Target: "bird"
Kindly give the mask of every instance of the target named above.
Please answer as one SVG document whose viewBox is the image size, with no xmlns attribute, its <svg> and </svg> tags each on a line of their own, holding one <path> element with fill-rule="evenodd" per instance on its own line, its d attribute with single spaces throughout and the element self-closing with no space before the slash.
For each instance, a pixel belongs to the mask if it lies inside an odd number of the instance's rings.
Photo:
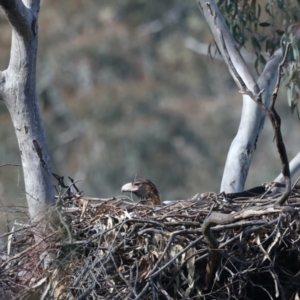
<svg viewBox="0 0 300 300">
<path fill-rule="evenodd" d="M 136 179 L 132 182 L 126 183 L 126 184 L 122 186 L 121 190 L 122 194 L 124 192 L 130 192 L 137 196 L 142 202 L 143 203 L 149 205 L 161 205 L 162 203 L 161 204 L 160 194 L 156 186 L 153 182 L 148 179 Z"/>
<path fill-rule="evenodd" d="M 170 205 L 175 203 L 188 204 L 195 203 L 200 206 L 207 204 L 206 197 L 206 193 L 202 194 L 198 194 L 191 198 L 187 200 L 171 200 L 161 201 L 160 194 L 156 186 L 153 182 L 148 179 L 136 179 L 132 182 L 129 182 L 122 186 L 121 192 L 130 192 L 136 195 L 140 199 L 143 204 L 150 205 Z M 242 198 L 247 198 L 261 196 L 265 193 L 269 193 L 264 186 L 259 186 L 242 192 L 234 193 L 223 193 L 226 199 L 230 201 L 235 199 Z"/>
</svg>

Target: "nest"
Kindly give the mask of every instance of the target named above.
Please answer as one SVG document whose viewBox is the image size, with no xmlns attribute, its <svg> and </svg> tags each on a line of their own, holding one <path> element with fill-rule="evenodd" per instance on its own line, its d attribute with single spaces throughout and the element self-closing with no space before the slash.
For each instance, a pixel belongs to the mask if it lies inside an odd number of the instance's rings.
<svg viewBox="0 0 300 300">
<path fill-rule="evenodd" d="M 224 195 L 213 193 L 197 195 L 188 201 L 181 201 L 165 206 L 148 206 L 141 203 L 133 203 L 129 198 L 117 197 L 106 199 L 84 197 L 81 193 L 76 192 L 59 198 L 58 205 L 51 210 L 57 212 L 60 221 L 49 232 L 49 240 L 53 241 L 47 251 L 51 256 L 51 260 L 47 267 L 43 267 L 41 255 L 36 256 L 35 250 L 37 246 L 32 236 L 31 228 L 23 227 L 8 233 L 8 245 L 0 252 L 0 298 L 5 299 L 49 299 L 216 299 L 297 299 L 300 286 L 300 242 L 298 212 L 300 205 L 300 187 L 294 186 L 288 201 L 288 210 L 281 208 L 274 208 L 274 204 L 280 195 L 265 195 L 259 198 L 247 198 L 224 201 Z"/>
</svg>

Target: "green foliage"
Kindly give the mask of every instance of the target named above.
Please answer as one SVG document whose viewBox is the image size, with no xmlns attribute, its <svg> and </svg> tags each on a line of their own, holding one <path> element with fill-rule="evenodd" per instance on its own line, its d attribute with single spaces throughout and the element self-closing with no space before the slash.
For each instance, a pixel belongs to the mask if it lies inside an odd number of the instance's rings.
<svg viewBox="0 0 300 300">
<path fill-rule="evenodd" d="M 232 32 L 235 39 L 240 47 L 247 47 L 246 42 L 250 41 L 260 63 L 264 63 L 259 56 L 264 43 L 267 52 L 271 55 L 274 53 L 275 49 L 279 47 L 281 38 L 286 27 L 293 22 L 297 22 L 299 14 L 299 6 L 298 2 L 291 0 L 269 0 L 264 6 L 255 0 L 248 1 L 228 0 L 220 0 L 218 4 L 227 24 Z"/>
<path fill-rule="evenodd" d="M 263 68 L 267 61 L 263 49 L 271 56 L 275 50 L 282 46 L 283 51 L 286 43 L 291 42 L 292 46 L 288 59 L 289 63 L 284 67 L 284 75 L 287 88 L 287 94 L 288 102 L 293 112 L 297 106 L 299 98 L 300 85 L 299 66 L 299 36 L 295 37 L 296 30 L 300 24 L 297 24 L 300 14 L 300 5 L 299 1 L 291 0 L 268 0 L 265 4 L 259 3 L 255 0 L 248 1 L 228 0 L 219 0 L 218 4 L 227 24 L 231 31 L 239 47 L 252 47 L 256 56 L 254 66 L 257 72 Z"/>
<path fill-rule="evenodd" d="M 298 28 L 299 24 L 293 24 L 288 27 L 282 39 L 282 48 L 285 50 L 286 43 L 291 43 L 290 51 L 288 54 L 288 59 L 289 63 L 285 65 L 283 71 L 283 75 L 285 80 L 285 84 L 287 88 L 287 99 L 292 112 L 296 109 L 299 117 L 298 106 L 300 90 L 299 63 L 300 59 L 299 55 L 300 39 L 295 36 L 295 33 Z"/>
</svg>

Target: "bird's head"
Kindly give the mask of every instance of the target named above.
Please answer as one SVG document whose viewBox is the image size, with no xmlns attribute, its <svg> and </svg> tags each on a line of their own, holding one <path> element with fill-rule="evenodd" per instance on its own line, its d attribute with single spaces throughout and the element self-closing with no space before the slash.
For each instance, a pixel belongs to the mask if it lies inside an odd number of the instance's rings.
<svg viewBox="0 0 300 300">
<path fill-rule="evenodd" d="M 160 205 L 161 203 L 159 192 L 154 183 L 147 179 L 137 179 L 134 181 L 126 184 L 122 186 L 121 191 L 124 192 L 130 192 L 134 194 L 142 200 L 147 201 L 147 203 L 154 205 Z"/>
</svg>

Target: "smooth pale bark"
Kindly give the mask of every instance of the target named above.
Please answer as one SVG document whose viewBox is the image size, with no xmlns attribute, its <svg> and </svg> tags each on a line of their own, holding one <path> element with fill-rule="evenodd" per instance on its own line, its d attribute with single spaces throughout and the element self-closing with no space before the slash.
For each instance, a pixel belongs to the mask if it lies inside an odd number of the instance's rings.
<svg viewBox="0 0 300 300">
<path fill-rule="evenodd" d="M 244 186 L 246 181 L 250 166 L 253 152 L 255 150 L 256 144 L 265 121 L 265 115 L 255 102 L 248 95 L 243 95 L 243 106 L 239 128 L 236 136 L 232 142 L 228 152 L 221 185 L 221 191 L 230 192 L 239 192 L 244 190 Z M 265 66 L 264 70 L 259 78 L 258 83 L 259 89 L 265 91 L 262 95 L 262 101 L 267 108 L 269 106 L 272 92 L 276 81 L 278 64 L 281 62 L 282 56 L 282 51 L 278 50 Z"/>
<path fill-rule="evenodd" d="M 248 67 L 240 53 L 232 36 L 216 4 L 213 0 L 198 0 L 198 5 L 211 31 L 211 32 L 224 60 L 227 65 L 232 76 L 235 81 L 240 89 L 242 89 L 239 81 L 236 77 L 231 67 L 222 43 L 222 38 L 226 44 L 227 52 L 229 53 L 231 61 L 235 69 L 246 85 L 246 86 L 252 93 L 257 94 L 259 91 L 255 79 L 251 73 Z"/>
<path fill-rule="evenodd" d="M 10 113 L 15 130 L 19 146 L 24 176 L 26 195 L 31 221 L 33 223 L 41 221 L 45 216 L 44 212 L 48 206 L 54 203 L 54 193 L 51 176 L 50 161 L 47 148 L 45 136 L 36 94 L 36 65 L 38 38 L 38 14 L 40 1 L 36 0 L 0 0 L 0 5 L 5 12 L 8 20 L 12 27 L 12 41 L 9 65 L 7 69 L 0 74 L 0 94 L 1 98 L 5 103 Z M 40 223 L 35 233 L 36 240 L 43 235 L 46 227 L 45 221 Z"/>
<path fill-rule="evenodd" d="M 226 182 L 226 178 L 232 179 L 232 175 L 231 177 L 230 174 L 239 174 L 241 173 L 239 164 L 234 168 L 236 157 L 236 153 L 240 151 L 239 157 L 244 155 L 242 154 L 246 151 L 241 150 L 246 148 L 245 143 L 248 139 L 253 140 L 251 133 L 256 131 L 249 126 L 245 126 L 248 128 L 247 134 L 248 138 L 244 139 L 243 137 L 245 137 L 242 124 L 245 124 L 246 120 L 241 120 L 241 127 L 231 145 L 230 150 L 228 154 L 226 167 L 224 171 L 223 182 L 225 187 L 231 183 Z M 276 67 L 282 56 L 281 50 L 282 49 L 278 50 L 265 67 L 263 72 L 259 79 L 259 87 L 268 87 L 270 82 L 270 78 L 273 79 L 270 86 L 274 86 L 274 79 L 273 72 L 277 72 Z M 208 52 L 209 44 L 205 44 L 200 42 L 196 39 L 192 37 L 187 37 L 185 40 L 185 46 L 190 49 L 199 54 L 206 56 Z M 300 169 L 300 151 L 293 159 L 290 163 L 289 168 L 290 166 L 291 177 L 294 177 Z M 243 115 L 252 115 L 254 112 L 254 117 L 257 107 L 253 108 L 253 102 L 246 99 L 245 104 L 243 108 L 245 112 Z M 245 51 L 241 53 L 247 63 L 254 63 L 255 59 L 255 55 Z M 282 173 L 273 181 L 277 182 L 284 183 L 284 179 Z M 213 58 L 224 61 L 221 55 L 218 52 Z M 269 87 L 268 92 L 269 93 L 264 95 L 264 100 L 268 100 L 270 96 L 270 89 Z M 242 185 L 245 179 L 246 178 L 242 179 L 240 184 Z M 265 105 L 269 105 L 269 101 L 265 101 Z M 212 53 L 216 50 L 212 47 Z M 273 190 L 277 189 L 279 190 L 281 188 L 273 188 Z M 263 121 L 260 128 L 262 129 Z M 264 118 L 264 114 L 262 117 Z M 250 122 L 251 124 L 254 122 Z"/>
<path fill-rule="evenodd" d="M 198 0 L 198 5 L 212 33 L 223 58 L 228 67 L 231 74 L 240 89 L 242 89 L 241 84 L 241 80 L 246 86 L 255 96 L 262 90 L 265 90 L 262 94 L 262 101 L 267 108 L 270 102 L 270 97 L 273 91 L 277 76 L 277 68 L 282 59 L 282 50 L 277 50 L 274 55 L 270 58 L 257 82 L 250 71 L 241 55 L 229 30 L 216 4 L 213 0 Z M 224 170 L 221 186 L 221 190 L 230 193 L 243 191 L 247 177 L 254 149 L 265 120 L 265 115 L 255 102 L 248 95 L 243 95 L 243 107 L 241 119 L 237 134 L 232 143 L 229 150 Z"/>
<path fill-rule="evenodd" d="M 300 151 L 292 160 L 289 165 L 291 176 L 292 177 L 296 175 L 296 174 L 300 169 Z M 285 181 L 283 176 L 282 173 L 276 177 L 275 182 L 284 183 Z M 277 189 L 279 188 L 274 188 Z M 299 182 L 298 183 L 299 185 Z"/>
</svg>

